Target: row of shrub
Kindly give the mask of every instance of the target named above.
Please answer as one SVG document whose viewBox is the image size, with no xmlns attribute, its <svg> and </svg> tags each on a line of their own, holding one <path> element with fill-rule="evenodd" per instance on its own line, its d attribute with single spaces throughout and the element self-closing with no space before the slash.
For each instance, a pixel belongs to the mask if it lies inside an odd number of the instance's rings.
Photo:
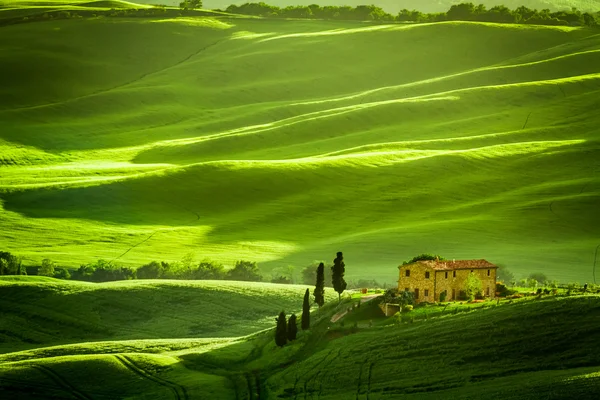
<svg viewBox="0 0 600 400">
<path fill-rule="evenodd" d="M 171 8 L 167 8 L 163 5 L 154 5 L 153 7 L 140 9 L 130 8 L 131 9 L 83 10 L 72 11 L 66 10 L 53 10 L 42 13 L 33 14 L 23 17 L 8 18 L 0 20 L 0 26 L 17 23 L 56 20 L 90 18 L 102 18 L 106 17 L 113 18 L 119 17 L 134 18 L 177 17 L 183 15 L 215 15 L 209 11 L 193 10 L 182 10 Z"/>
<path fill-rule="evenodd" d="M 51 259 L 44 259 L 39 267 L 23 267 L 21 258 L 8 252 L 0 252 L 0 275 L 24 275 L 29 274 L 53 277 L 61 279 L 69 279 L 96 282 L 139 279 L 169 279 L 192 280 L 221 280 L 254 281 L 258 282 L 265 281 L 273 283 L 314 285 L 317 269 L 319 262 L 314 262 L 302 270 L 298 278 L 295 267 L 291 266 L 272 269 L 270 276 L 262 275 L 256 262 L 241 260 L 236 262 L 233 268 L 227 268 L 221 263 L 206 259 L 198 263 L 191 254 L 186 255 L 181 261 L 170 262 L 162 261 L 153 261 L 137 268 L 120 265 L 112 261 L 102 260 L 82 265 L 76 269 L 62 267 L 57 265 Z M 349 282 L 348 289 L 363 287 L 381 287 L 379 283 L 373 280 L 362 280 Z M 325 267 L 324 272 L 324 278 L 325 286 L 332 287 L 332 275 L 331 268 Z"/>
<path fill-rule="evenodd" d="M 379 7 L 374 5 L 344 6 L 321 6 L 314 4 L 307 6 L 289 6 L 282 8 L 260 2 L 240 5 L 233 4 L 226 8 L 225 12 L 271 18 L 308 18 L 341 20 L 414 22 L 419 23 L 450 21 L 475 21 L 505 23 L 517 23 L 546 25 L 595 26 L 600 25 L 600 13 L 583 13 L 574 8 L 569 11 L 552 12 L 548 9 L 540 10 L 533 9 L 523 6 L 513 10 L 501 5 L 488 9 L 482 4 L 476 6 L 472 3 L 464 3 L 453 5 L 446 13 L 425 13 L 415 10 L 402 10 L 396 15 L 389 14 Z"/>
</svg>

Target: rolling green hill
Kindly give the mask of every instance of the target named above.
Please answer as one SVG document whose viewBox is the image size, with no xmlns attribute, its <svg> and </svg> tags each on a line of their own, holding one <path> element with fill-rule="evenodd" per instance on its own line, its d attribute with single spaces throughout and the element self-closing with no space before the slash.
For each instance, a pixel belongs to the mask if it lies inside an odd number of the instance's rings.
<svg viewBox="0 0 600 400">
<path fill-rule="evenodd" d="M 205 339 L 162 341 L 149 342 L 141 350 L 146 351 L 153 346 L 175 348 L 206 343 L 220 343 L 216 338 L 244 336 L 272 326 L 273 316 L 283 309 L 289 312 L 300 310 L 305 287 L 301 286 L 221 281 L 127 281 L 99 284 L 63 281 L 50 278 L 24 277 L 13 280 L 0 277 L 0 306 L 3 310 L 0 322 L 0 352 L 14 351 L 21 348 L 36 348 L 62 344 L 106 340 L 212 338 Z M 330 300 L 337 296 L 329 289 L 327 296 Z M 125 350 L 139 349 L 129 342 Z M 108 352 L 106 347 L 95 344 L 103 352 Z"/>
<path fill-rule="evenodd" d="M 329 323 L 329 317 L 339 309 L 349 306 L 345 300 L 339 307 L 331 303 L 314 318 L 311 331 L 300 333 L 298 340 L 281 348 L 275 347 L 272 331 L 234 339 L 157 340 L 103 342 L 45 348 L 0 355 L 0 394 L 25 399 L 73 398 L 78 399 L 121 398 L 232 399 L 305 398 L 337 399 L 358 398 L 440 398 L 480 399 L 483 392 L 486 398 L 499 399 L 577 398 L 593 399 L 600 387 L 600 359 L 596 350 L 600 300 L 597 296 L 588 295 L 497 304 L 492 303 L 485 309 L 408 323 L 366 328 L 341 327 Z"/>
<path fill-rule="evenodd" d="M 483 258 L 506 265 L 520 276 L 538 270 L 555 280 L 591 280 L 594 251 L 600 236 L 600 157 L 599 146 L 600 36 L 597 31 L 577 28 L 461 23 L 407 25 L 370 25 L 358 22 L 264 20 L 252 18 L 109 19 L 95 18 L 18 24 L 0 28 L 0 241 L 3 250 L 22 255 L 29 265 L 48 258 L 70 267 L 101 258 L 136 266 L 151 260 L 175 260 L 190 252 L 198 259 L 209 257 L 230 265 L 239 258 L 258 261 L 264 270 L 287 265 L 305 266 L 318 259 L 332 260 L 336 251 L 344 251 L 348 277 L 395 281 L 399 262 L 422 252 L 440 253 L 449 258 Z"/>
</svg>

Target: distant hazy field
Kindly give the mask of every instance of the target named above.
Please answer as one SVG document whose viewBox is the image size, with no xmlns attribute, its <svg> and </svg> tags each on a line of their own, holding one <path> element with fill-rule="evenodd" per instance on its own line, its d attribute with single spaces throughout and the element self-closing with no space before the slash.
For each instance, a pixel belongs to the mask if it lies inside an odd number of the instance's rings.
<svg viewBox="0 0 600 400">
<path fill-rule="evenodd" d="M 397 265 L 418 253 L 431 252 L 450 258 L 483 258 L 506 265 L 519 276 L 540 270 L 552 279 L 591 281 L 594 248 L 600 243 L 600 37 L 596 30 L 474 23 L 446 23 L 412 26 L 344 22 L 190 18 L 159 20 L 97 18 L 29 23 L 0 27 L 0 249 L 24 256 L 25 264 L 38 264 L 44 257 L 72 267 L 101 258 L 135 266 L 151 260 L 177 260 L 188 253 L 232 264 L 237 258 L 258 261 L 263 269 L 289 265 L 304 266 L 319 258 L 330 262 L 338 251 L 344 251 L 348 278 L 371 278 L 391 282 L 397 279 Z"/>
</svg>

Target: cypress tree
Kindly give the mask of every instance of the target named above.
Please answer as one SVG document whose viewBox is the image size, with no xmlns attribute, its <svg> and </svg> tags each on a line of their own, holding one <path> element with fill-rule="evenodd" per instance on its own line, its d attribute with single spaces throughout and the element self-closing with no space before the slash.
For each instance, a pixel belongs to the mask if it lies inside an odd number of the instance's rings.
<svg viewBox="0 0 600 400">
<path fill-rule="evenodd" d="M 345 265 L 343 261 L 343 256 L 342 252 L 338 252 L 336 259 L 333 260 L 334 264 L 331 268 L 332 272 L 332 283 L 335 291 L 338 292 L 339 297 L 339 301 L 341 301 L 341 295 L 348 285 L 344 279 L 345 269 Z"/>
<path fill-rule="evenodd" d="M 284 311 L 281 311 L 278 318 L 276 318 L 277 324 L 275 335 L 275 341 L 277 346 L 282 347 L 287 343 L 287 331 L 286 316 Z"/>
<path fill-rule="evenodd" d="M 297 332 L 297 321 L 296 323 L 297 317 L 293 314 L 292 314 L 289 319 L 287 327 L 287 339 L 290 341 L 296 340 Z"/>
<path fill-rule="evenodd" d="M 305 293 L 303 305 L 303 310 L 302 315 L 301 326 L 302 330 L 308 330 L 310 327 L 310 306 L 309 299 L 310 293 L 308 288 L 307 288 Z"/>
<path fill-rule="evenodd" d="M 318 304 L 319 308 L 323 306 L 325 301 L 324 300 L 324 264 L 320 263 L 317 269 L 316 282 L 315 289 L 313 293 L 314 295 L 315 303 Z"/>
</svg>

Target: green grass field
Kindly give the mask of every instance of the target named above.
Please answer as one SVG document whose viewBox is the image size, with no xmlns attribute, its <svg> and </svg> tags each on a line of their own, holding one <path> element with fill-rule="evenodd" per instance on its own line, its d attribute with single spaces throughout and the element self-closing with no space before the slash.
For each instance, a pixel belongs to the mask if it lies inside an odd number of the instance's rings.
<svg viewBox="0 0 600 400">
<path fill-rule="evenodd" d="M 0 323 L 0 352 L 103 340 L 174 339 L 239 337 L 272 327 L 274 315 L 283 310 L 300 312 L 305 286 L 267 284 L 249 282 L 209 281 L 175 281 L 163 280 L 141 281 L 125 281 L 101 284 L 57 280 L 52 278 L 22 277 L 12 280 L 0 277 L 0 306 L 3 311 Z M 338 297 L 331 288 L 326 294 L 330 300 Z"/>
<path fill-rule="evenodd" d="M 418 316 L 431 307 L 416 309 L 405 316 L 415 314 L 414 323 L 400 323 L 394 318 L 385 319 L 375 313 L 376 303 L 365 303 L 334 324 L 330 323 L 331 316 L 352 304 L 348 297 L 339 304 L 333 295 L 322 310 L 312 312 L 311 331 L 300 331 L 298 340 L 281 348 L 275 346 L 272 330 L 257 331 L 262 326 L 273 327 L 272 318 L 280 307 L 290 311 L 301 302 L 303 288 L 281 285 L 226 282 L 176 282 L 99 284 L 67 283 L 51 279 L 22 278 L 1 280 L 2 310 L 8 310 L 9 318 L 2 318 L 0 366 L 0 397 L 13 399 L 100 399 L 120 398 L 143 399 L 223 399 L 320 398 L 325 399 L 436 398 L 480 399 L 485 392 L 485 398 L 500 399 L 578 398 L 593 399 L 600 387 L 600 357 L 596 351 L 600 316 L 600 297 L 593 295 L 551 297 L 485 303 L 459 313 L 424 319 Z M 184 337 L 193 322 L 217 326 L 211 318 L 218 305 L 232 306 L 229 310 L 219 309 L 220 332 L 208 332 L 214 337 Z M 26 348 L 6 336 L 7 329 L 28 333 L 30 338 L 44 338 Z M 48 335 L 51 321 L 60 329 L 63 341 L 77 343 L 56 345 L 56 338 Z M 133 316 L 151 312 L 152 320 L 141 321 Z M 98 306 L 96 320 L 87 307 L 90 303 Z M 185 303 L 177 294 L 192 296 L 197 300 Z M 26 323 L 15 321 L 15 314 L 28 318 Z M 60 313 L 53 306 L 61 296 Z M 96 340 L 101 327 L 105 338 Z M 366 327 L 367 320 L 376 320 L 372 327 Z M 215 337 L 230 332 L 231 337 Z"/>
<path fill-rule="evenodd" d="M 349 279 L 370 278 L 393 283 L 400 262 L 423 252 L 439 253 L 450 259 L 481 258 L 506 265 L 519 276 L 538 271 L 560 281 L 591 281 L 594 248 L 600 243 L 600 157 L 599 146 L 600 34 L 587 29 L 469 23 L 445 23 L 417 25 L 370 25 L 358 22 L 260 20 L 255 18 L 184 18 L 166 19 L 87 18 L 10 25 L 0 28 L 0 237 L 1 249 L 23 256 L 26 264 L 39 264 L 44 257 L 71 268 L 101 258 L 135 266 L 153 260 L 177 260 L 191 252 L 199 259 L 210 257 L 231 266 L 236 259 L 257 260 L 264 271 L 287 264 L 302 267 L 317 259 L 332 260 L 336 251 L 344 251 Z"/>
</svg>

